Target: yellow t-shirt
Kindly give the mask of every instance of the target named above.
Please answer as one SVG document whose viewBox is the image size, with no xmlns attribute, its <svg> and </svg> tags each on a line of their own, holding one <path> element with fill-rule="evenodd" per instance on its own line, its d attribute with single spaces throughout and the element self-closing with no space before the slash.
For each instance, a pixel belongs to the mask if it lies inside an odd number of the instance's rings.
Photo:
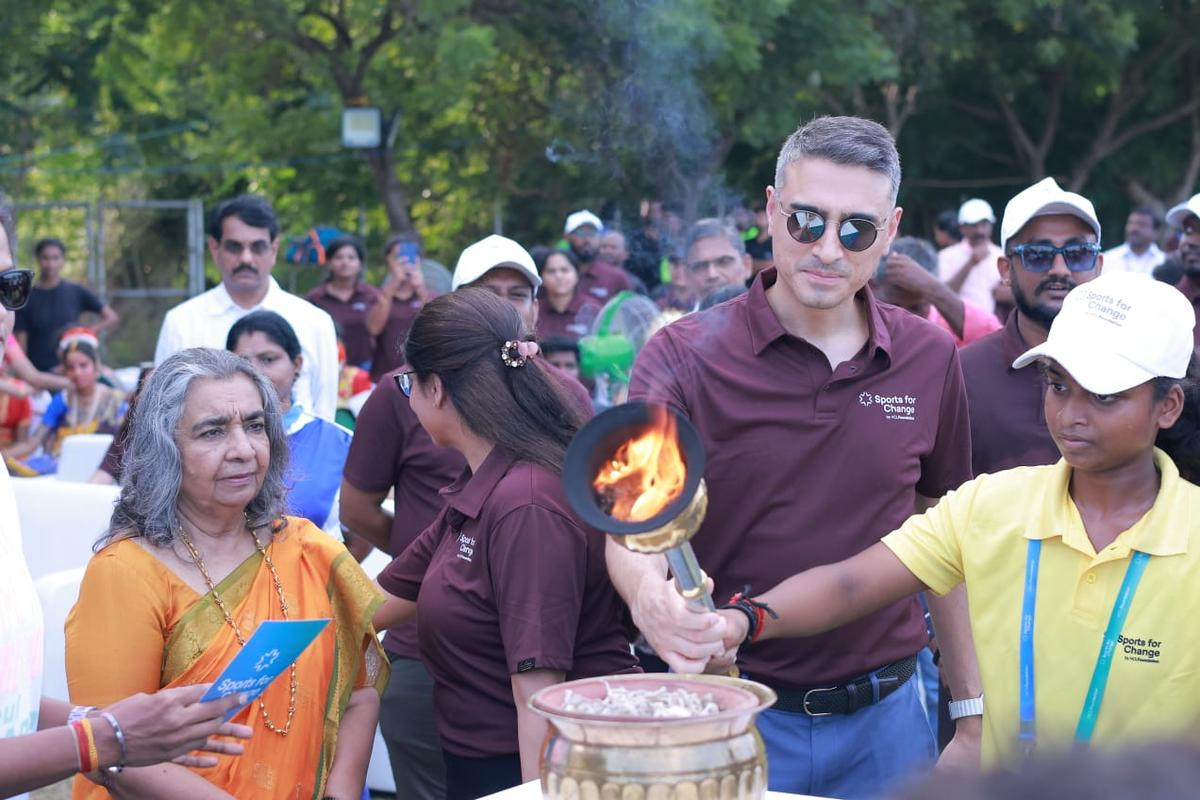
<svg viewBox="0 0 1200 800">
<path fill-rule="evenodd" d="M 1097 747 L 1125 745 L 1138 740 L 1194 733 L 1200 711 L 1200 488 L 1182 479 L 1170 458 L 1156 449 L 1154 458 L 1162 479 L 1159 494 L 1146 515 L 1097 555 L 1068 492 L 1071 470 L 1064 460 L 1051 466 L 1017 468 L 968 482 L 923 515 L 915 516 L 881 541 L 929 588 L 942 595 L 965 580 L 969 599 L 971 624 L 985 695 L 983 766 L 1018 760 L 1019 647 L 1024 577 L 1028 539 L 1043 539 L 1033 632 L 1038 752 L 1071 745 L 1106 626 L 1134 549 L 1151 554 L 1119 640 L 1093 740 Z"/>
</svg>

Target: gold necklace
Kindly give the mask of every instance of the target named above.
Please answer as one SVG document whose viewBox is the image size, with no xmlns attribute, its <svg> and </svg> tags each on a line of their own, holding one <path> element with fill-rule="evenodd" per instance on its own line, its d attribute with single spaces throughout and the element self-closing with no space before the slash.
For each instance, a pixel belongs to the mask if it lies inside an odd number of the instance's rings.
<svg viewBox="0 0 1200 800">
<path fill-rule="evenodd" d="M 205 583 L 240 645 L 244 647 L 246 642 L 239 628 L 217 591 L 196 548 L 180 525 L 178 532 L 194 563 L 200 572 Z M 261 694 L 258 699 L 264 723 L 267 729 L 282 736 L 288 736 L 295 715 L 297 698 L 297 676 L 296 665 L 294 660 L 290 667 L 290 697 L 286 723 L 281 729 L 271 721 Z M 278 574 L 270 557 L 254 533 L 247 520 L 246 524 L 249 529 L 257 550 L 262 555 L 270 573 L 280 604 L 283 620 L 289 619 L 289 612 Z"/>
</svg>

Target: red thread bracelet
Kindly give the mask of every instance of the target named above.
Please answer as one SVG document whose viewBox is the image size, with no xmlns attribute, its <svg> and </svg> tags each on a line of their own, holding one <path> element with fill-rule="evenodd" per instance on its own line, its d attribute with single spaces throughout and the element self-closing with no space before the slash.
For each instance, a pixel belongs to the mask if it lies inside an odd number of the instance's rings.
<svg viewBox="0 0 1200 800">
<path fill-rule="evenodd" d="M 82 724 L 79 720 L 71 723 L 71 727 L 74 731 L 78 750 L 80 768 L 80 772 L 87 774 L 94 771 L 96 765 L 92 764 L 88 744 L 87 736 Z"/>
</svg>

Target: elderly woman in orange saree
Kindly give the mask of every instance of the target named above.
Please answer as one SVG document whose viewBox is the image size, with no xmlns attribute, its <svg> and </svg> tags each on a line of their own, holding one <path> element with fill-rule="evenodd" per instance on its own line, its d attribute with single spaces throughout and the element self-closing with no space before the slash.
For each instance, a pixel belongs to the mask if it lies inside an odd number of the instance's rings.
<svg viewBox="0 0 1200 800">
<path fill-rule="evenodd" d="M 99 706 L 133 693 L 214 680 L 263 620 L 329 618 L 333 621 L 261 697 L 233 718 L 255 731 L 241 758 L 221 757 L 215 768 L 193 769 L 175 764 L 123 770 L 102 787 L 77 779 L 73 798 L 135 797 L 240 798 L 334 798 L 356 800 L 361 796 L 387 667 L 370 621 L 382 598 L 345 548 L 306 520 L 280 515 L 285 495 L 286 442 L 271 385 L 244 360 L 224 351 L 199 348 L 176 353 L 156 370 L 139 400 L 126 448 L 126 479 L 107 534 L 90 563 L 66 627 L 68 680 L 72 702 Z"/>
</svg>

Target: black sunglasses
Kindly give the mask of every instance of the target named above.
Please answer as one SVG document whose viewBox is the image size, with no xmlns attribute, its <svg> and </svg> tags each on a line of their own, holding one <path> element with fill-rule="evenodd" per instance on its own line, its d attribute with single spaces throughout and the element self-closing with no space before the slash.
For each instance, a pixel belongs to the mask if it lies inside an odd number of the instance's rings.
<svg viewBox="0 0 1200 800">
<path fill-rule="evenodd" d="M 780 211 L 787 220 L 786 225 L 789 235 L 797 242 L 807 244 L 819 241 L 825 233 L 827 222 L 822 215 L 814 211 L 804 210 L 786 211 L 781 206 Z M 856 218 L 847 218 L 840 221 L 837 235 L 843 248 L 852 252 L 858 252 L 866 250 L 876 241 L 878 232 L 884 229 L 885 225 L 876 226 L 871 220 Z"/>
<path fill-rule="evenodd" d="M 33 272 L 29 269 L 11 269 L 0 273 L 0 304 L 10 310 L 19 310 L 25 306 L 30 296 L 33 279 Z"/>
<path fill-rule="evenodd" d="M 1095 268 L 1100 250 L 1100 244 L 1077 242 L 1058 247 L 1049 244 L 1033 243 L 1020 244 L 1013 247 L 1009 255 L 1019 256 L 1024 269 L 1030 272 L 1039 273 L 1047 272 L 1052 268 L 1055 258 L 1061 254 L 1068 270 L 1072 272 L 1086 272 Z"/>
<path fill-rule="evenodd" d="M 415 373 L 411 371 L 406 371 L 393 376 L 398 386 L 405 397 L 411 397 L 412 389 L 413 388 L 412 377 Z"/>
</svg>

